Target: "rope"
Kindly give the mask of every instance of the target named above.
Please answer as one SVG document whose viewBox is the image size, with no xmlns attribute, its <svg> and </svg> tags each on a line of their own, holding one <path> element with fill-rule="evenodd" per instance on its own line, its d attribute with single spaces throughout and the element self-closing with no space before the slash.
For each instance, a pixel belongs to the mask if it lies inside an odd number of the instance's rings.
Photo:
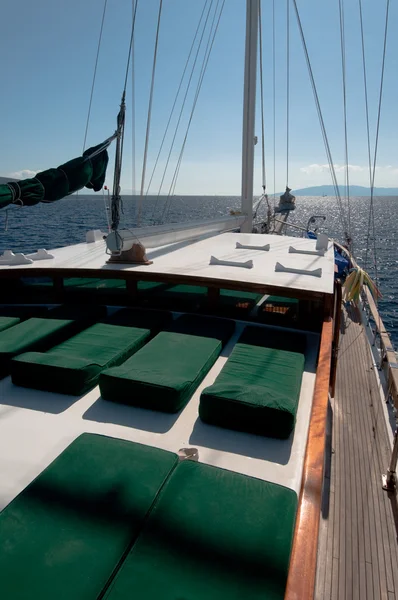
<svg viewBox="0 0 398 600">
<path fill-rule="evenodd" d="M 192 108 L 180 154 L 177 165 L 169 191 L 169 203 L 166 215 L 167 217 L 171 204 L 170 197 L 174 192 L 178 178 L 180 168 L 190 127 L 203 81 L 217 32 L 226 0 L 222 0 L 221 8 L 213 32 L 212 31 L 216 19 L 217 11 L 221 0 L 218 0 L 210 32 L 210 37 L 206 48 L 204 60 Z M 166 205 L 161 219 L 164 221 Z"/>
<path fill-rule="evenodd" d="M 266 180 L 265 157 L 265 144 L 264 121 L 264 101 L 263 78 L 263 57 L 262 34 L 262 27 L 261 4 L 261 0 L 258 5 L 259 21 L 259 58 L 260 76 L 261 118 L 261 128 L 262 142 L 261 146 L 262 150 L 262 184 L 263 194 L 265 194 L 266 188 Z"/>
<path fill-rule="evenodd" d="M 272 25 L 272 37 L 273 59 L 273 187 L 274 207 L 274 211 L 276 206 L 276 52 L 275 19 L 275 0 L 273 0 Z"/>
<path fill-rule="evenodd" d="M 287 17 L 286 26 L 286 93 L 286 187 L 288 187 L 289 179 L 289 134 L 290 92 L 290 26 L 290 1 L 286 0 L 286 19 Z"/>
<path fill-rule="evenodd" d="M 158 197 L 159 197 L 171 156 L 175 141 L 177 133 L 185 106 L 187 96 L 196 64 L 199 54 L 203 39 L 206 29 L 208 20 L 211 13 L 211 10 L 214 4 L 214 0 L 212 0 L 207 13 L 206 18 L 194 62 L 183 101 L 180 112 L 175 131 L 163 174 L 158 193 Z M 170 190 L 164 207 L 162 213 L 161 221 L 163 219 L 168 202 L 169 202 Z M 206 55 L 206 48 L 205 53 Z"/>
<path fill-rule="evenodd" d="M 293 0 L 295 12 L 306 61 L 313 93 L 320 125 L 330 170 L 333 184 L 337 200 L 346 243 L 348 244 L 350 240 L 340 193 L 329 143 L 317 90 L 313 73 L 310 59 L 306 43 L 300 16 L 297 5 L 297 1 Z"/>
<path fill-rule="evenodd" d="M 374 245 L 375 273 L 376 282 L 378 285 L 377 257 L 376 252 L 375 229 L 373 200 L 374 194 L 374 186 L 376 169 L 378 146 L 379 133 L 381 116 L 381 111 L 383 91 L 384 77 L 388 30 L 389 10 L 390 0 L 387 0 L 386 5 L 386 11 L 384 35 L 383 50 L 381 75 L 380 84 L 377 121 L 373 164 L 371 184 L 371 204 L 369 214 L 368 229 L 367 248 L 369 244 L 369 237 L 370 223 L 372 220 L 372 225 Z"/>
<path fill-rule="evenodd" d="M 124 141 L 125 111 L 126 108 L 125 103 L 126 92 L 129 70 L 133 44 L 133 40 L 135 28 L 136 15 L 138 4 L 138 0 L 136 0 L 133 14 L 132 25 L 125 75 L 124 85 L 119 113 L 117 119 L 117 129 L 114 137 L 117 137 L 117 141 L 115 155 L 115 161 L 113 185 L 111 204 L 111 230 L 117 233 L 120 222 L 120 216 L 123 211 L 122 200 L 120 194 L 120 183 L 122 164 Z M 123 240 L 118 236 L 121 248 Z"/>
<path fill-rule="evenodd" d="M 150 92 L 148 111 L 146 132 L 144 153 L 141 183 L 140 196 L 138 205 L 137 224 L 139 227 L 141 219 L 142 206 L 144 191 L 147 159 L 150 129 L 152 110 L 153 96 L 155 77 L 157 58 L 157 54 L 161 17 L 163 0 L 159 0 L 159 5 L 154 53 L 153 60 L 151 83 Z"/>
<path fill-rule="evenodd" d="M 351 227 L 350 204 L 349 170 L 348 143 L 347 116 L 346 87 L 346 65 L 345 40 L 344 5 L 343 7 L 344 0 L 339 0 L 339 9 L 340 31 L 341 60 L 342 68 L 343 96 L 343 106 L 344 128 L 345 150 L 345 180 L 347 199 L 348 225 L 348 232 L 351 239 Z"/>
<path fill-rule="evenodd" d="M 134 57 L 135 59 L 134 50 L 134 40 L 133 38 L 131 49 L 131 70 L 132 74 L 131 79 L 131 89 L 132 99 L 131 103 L 132 135 L 132 169 L 131 174 L 132 186 L 131 188 L 133 196 L 135 194 L 136 176 L 136 155 L 135 116 L 135 70 Z M 132 17 L 134 22 L 134 18 L 136 7 L 136 0 L 132 0 Z"/>
<path fill-rule="evenodd" d="M 133 45 L 133 41 L 135 29 L 136 16 L 138 5 L 138 0 L 134 0 L 135 2 L 134 11 L 133 9 L 132 27 L 129 45 L 128 55 L 125 74 L 125 78 L 123 90 L 124 94 L 126 92 L 130 63 L 131 58 L 132 54 Z"/>
<path fill-rule="evenodd" d="M 103 29 L 107 4 L 107 0 L 105 0 L 104 5 L 101 24 L 96 56 L 92 83 L 89 104 L 84 138 L 82 154 L 85 150 L 87 137 L 90 118 L 91 114 L 91 110 L 96 78 L 99 56 L 102 39 Z"/>
<path fill-rule="evenodd" d="M 112 231 L 117 231 L 120 221 L 120 214 L 123 209 L 122 208 L 120 192 L 120 181 L 122 165 L 123 150 L 125 115 L 125 91 L 123 94 L 117 121 L 117 131 L 118 133 L 115 156 L 115 162 L 113 186 L 113 190 L 111 204 L 111 227 Z"/>
<path fill-rule="evenodd" d="M 173 105 L 170 114 L 156 159 L 148 185 L 146 194 L 147 196 L 157 167 L 161 152 L 163 148 L 173 114 L 186 72 L 193 50 L 200 28 L 201 23 L 203 18 L 208 0 L 206 0 L 198 24 L 184 68 L 177 91 Z M 161 189 L 171 154 L 171 150 L 170 150 L 159 191 L 157 196 L 152 215 L 152 219 L 153 221 L 157 207 Z M 188 86 L 184 98 L 182 107 L 176 128 L 177 131 L 182 114 L 182 110 L 183 110 L 194 68 L 196 63 L 196 58 L 192 68 L 192 73 L 188 82 Z M 201 42 L 200 41 L 197 53 L 199 51 Z M 174 136 L 171 149 L 172 149 L 175 136 Z"/>
<path fill-rule="evenodd" d="M 210 29 L 209 36 L 205 50 L 203 61 L 196 90 L 193 104 L 185 135 L 177 164 L 169 190 L 168 197 L 168 203 L 166 217 L 167 218 L 171 205 L 171 196 L 174 194 L 182 162 L 182 159 L 190 127 L 201 87 L 213 45 L 225 0 L 224 0 L 218 19 L 216 27 L 215 26 L 217 11 L 221 0 L 218 0 L 214 13 Z M 164 215 L 165 211 L 164 211 L 162 216 L 163 222 L 165 217 Z"/>
<path fill-rule="evenodd" d="M 369 176 L 370 197 L 369 216 L 368 230 L 366 251 L 365 258 L 365 269 L 367 266 L 369 242 L 370 226 L 370 214 L 373 209 L 373 199 L 372 176 L 372 162 L 371 155 L 370 132 L 369 117 L 368 94 L 365 53 L 364 32 L 363 23 L 362 0 L 359 0 L 359 11 L 360 23 L 361 37 L 362 55 L 363 77 L 364 84 L 365 106 L 366 119 L 367 141 Z"/>
</svg>

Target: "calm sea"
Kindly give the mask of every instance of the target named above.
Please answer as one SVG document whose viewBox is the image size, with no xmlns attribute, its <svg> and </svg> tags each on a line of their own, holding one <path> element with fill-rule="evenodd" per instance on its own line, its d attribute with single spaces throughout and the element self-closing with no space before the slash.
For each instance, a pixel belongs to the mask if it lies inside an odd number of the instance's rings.
<svg viewBox="0 0 398 600">
<path fill-rule="evenodd" d="M 6 215 L 5 211 L 0 212 L 0 251 L 8 250 L 29 252 L 42 248 L 50 249 L 84 241 L 86 231 L 92 229 L 107 230 L 107 213 L 102 196 L 88 196 L 80 195 L 64 199 L 53 204 L 41 204 L 31 207 L 20 208 L 12 207 L 8 212 L 8 225 L 5 231 Z M 372 274 L 376 263 L 383 298 L 380 302 L 381 313 L 386 326 L 391 333 L 396 349 L 398 345 L 398 197 L 379 197 L 375 199 L 375 239 L 370 235 L 370 249 L 367 254 L 367 243 L 369 199 L 364 197 L 351 198 L 351 227 L 355 253 L 359 263 L 363 263 L 367 257 L 367 267 Z M 169 203 L 165 198 L 147 197 L 143 206 L 142 225 L 195 220 L 225 216 L 232 209 L 239 209 L 240 201 L 238 197 L 188 197 L 173 197 Z M 298 197 L 296 209 L 289 219 L 290 223 L 305 226 L 311 215 L 326 215 L 326 220 L 321 229 L 333 237 L 342 240 L 342 231 L 337 204 L 333 197 Z M 134 227 L 136 219 L 136 198 L 126 197 L 123 203 L 124 212 L 122 222 L 127 227 Z M 287 229 L 290 235 L 301 235 L 291 227 Z M 266 212 L 264 207 L 259 212 L 260 217 Z M 375 244 L 376 261 L 373 250 Z"/>
</svg>

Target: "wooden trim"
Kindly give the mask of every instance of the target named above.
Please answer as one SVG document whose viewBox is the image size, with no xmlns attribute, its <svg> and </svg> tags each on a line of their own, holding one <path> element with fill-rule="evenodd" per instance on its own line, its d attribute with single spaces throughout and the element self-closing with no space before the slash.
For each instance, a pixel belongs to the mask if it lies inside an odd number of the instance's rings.
<svg viewBox="0 0 398 600">
<path fill-rule="evenodd" d="M 336 381 L 337 371 L 338 356 L 340 335 L 341 319 L 342 311 L 342 286 L 340 281 L 336 281 L 335 286 L 335 307 L 334 305 L 335 313 L 333 342 L 332 353 L 332 358 L 331 371 L 330 382 L 331 396 L 334 398 Z"/>
<path fill-rule="evenodd" d="M 329 317 L 323 323 L 312 410 L 305 456 L 303 476 L 289 571 L 285 596 L 285 600 L 312 600 L 314 596 L 317 558 L 318 537 L 322 492 L 328 399 L 333 331 L 333 320 Z"/>
<path fill-rule="evenodd" d="M 221 288 L 242 291 L 251 291 L 266 294 L 308 300 L 320 298 L 333 298 L 332 294 L 288 288 L 250 282 L 243 282 L 219 279 L 169 273 L 157 273 L 141 271 L 136 271 L 128 265 L 121 265 L 116 268 L 110 268 L 105 264 L 102 268 L 93 269 L 81 268 L 68 268 L 52 267 L 40 268 L 36 267 L 0 269 L 0 279 L 11 279 L 23 277 L 57 277 L 68 278 L 73 277 L 109 279 L 122 279 L 126 281 L 150 281 L 173 284 L 200 285 L 206 287 Z M 131 269 L 127 272 L 126 267 Z"/>
<path fill-rule="evenodd" d="M 393 399 L 395 408 L 398 409 L 398 370 L 395 366 L 391 367 L 391 365 L 396 365 L 397 359 L 391 340 L 379 313 L 378 308 L 374 300 L 368 287 L 364 285 L 363 290 L 378 333 L 379 332 L 381 343 L 381 348 L 383 352 L 383 359 L 381 367 L 385 373 L 388 384 L 388 389 Z"/>
</svg>

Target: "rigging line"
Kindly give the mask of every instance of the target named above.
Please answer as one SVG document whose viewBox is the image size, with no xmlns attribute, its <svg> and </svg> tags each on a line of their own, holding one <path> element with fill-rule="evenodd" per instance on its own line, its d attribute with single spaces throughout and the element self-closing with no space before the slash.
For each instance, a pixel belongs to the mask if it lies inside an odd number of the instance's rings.
<svg viewBox="0 0 398 600">
<path fill-rule="evenodd" d="M 275 0 L 273 0 L 272 27 L 272 36 L 273 58 L 273 186 L 274 206 L 274 210 L 276 206 L 276 53 L 275 55 L 276 47 L 275 24 Z"/>
<path fill-rule="evenodd" d="M 154 167 L 147 187 L 146 196 L 148 194 L 157 166 L 160 156 L 168 131 L 174 111 L 177 101 L 183 82 L 188 65 L 199 33 L 200 27 L 205 11 L 207 5 L 209 0 L 206 0 L 204 4 L 203 8 L 194 37 L 184 68 L 177 91 L 173 105 L 170 114 L 156 159 Z M 154 219 L 160 193 L 159 190 L 156 200 L 152 215 L 152 219 Z"/>
<path fill-rule="evenodd" d="M 144 153 L 141 183 L 140 194 L 138 206 L 137 222 L 137 226 L 139 226 L 141 220 L 142 206 L 144 191 L 146 168 L 148 149 L 150 129 L 152 109 L 153 96 L 155 77 L 157 58 L 157 54 L 161 17 L 163 0 L 159 0 L 159 7 L 154 51 L 152 72 L 150 92 L 148 111 L 146 132 Z"/>
<path fill-rule="evenodd" d="M 371 198 L 373 198 L 374 192 L 375 173 L 376 169 L 378 146 L 382 101 L 384 80 L 385 64 L 388 30 L 389 12 L 390 0 L 387 0 L 386 5 L 386 11 L 384 35 L 383 50 L 381 75 L 379 97 L 377 121 L 373 163 L 371 187 Z M 372 226 L 374 246 L 374 257 L 375 275 L 376 285 L 378 288 L 378 275 L 376 251 L 375 230 L 375 226 L 373 205 L 372 201 L 372 209 L 369 214 L 369 221 L 372 220 Z"/>
<path fill-rule="evenodd" d="M 289 120 L 290 88 L 290 43 L 289 39 L 290 35 L 290 0 L 286 0 L 286 19 L 287 17 L 286 26 L 286 92 L 286 187 L 288 186 L 289 180 Z"/>
<path fill-rule="evenodd" d="M 363 21 L 362 0 L 359 0 L 359 11 L 361 35 L 362 57 L 363 77 L 364 85 L 365 105 L 367 140 L 369 175 L 370 201 L 369 210 L 369 217 L 366 248 L 365 259 L 365 271 L 367 267 L 370 230 L 370 214 L 373 209 L 373 200 L 372 177 L 372 163 L 371 154 L 370 133 L 369 116 L 368 95 L 365 48 L 364 35 Z"/>
<path fill-rule="evenodd" d="M 135 102 L 135 67 L 134 60 L 135 62 L 134 47 L 134 39 L 133 37 L 131 48 L 131 87 L 132 101 L 131 105 L 132 123 L 132 189 L 132 194 L 135 195 L 136 175 L 136 128 L 135 109 L 136 111 Z M 134 23 L 137 0 L 133 0 L 132 5 L 132 21 Z"/>
<path fill-rule="evenodd" d="M 129 71 L 131 56 L 132 56 L 133 42 L 134 35 L 135 29 L 136 16 L 138 5 L 138 0 L 135 0 L 134 12 L 133 13 L 132 27 L 129 45 L 129 48 L 127 61 L 126 68 L 124 85 L 123 92 L 125 93 L 126 91 Z"/>
<path fill-rule="evenodd" d="M 96 56 L 93 77 L 90 96 L 89 103 L 86 125 L 84 137 L 83 147 L 82 154 L 85 151 L 91 112 L 93 96 L 95 85 L 98 63 L 103 31 L 105 17 L 107 5 L 107 0 L 105 0 L 104 5 L 101 24 Z"/>
<path fill-rule="evenodd" d="M 264 100 L 263 77 L 263 57 L 262 34 L 262 25 L 261 4 L 261 0 L 258 5 L 259 21 L 259 56 L 260 78 L 260 87 L 261 117 L 262 153 L 262 184 L 263 192 L 265 195 L 266 185 L 266 180 L 265 157 L 265 144 L 264 121 Z"/>
<path fill-rule="evenodd" d="M 320 124 L 322 136 L 324 141 L 325 149 L 327 156 L 333 184 L 339 209 L 345 237 L 348 238 L 348 230 L 338 184 L 331 152 L 319 99 L 307 46 L 297 4 L 297 0 L 293 0 L 294 7 L 301 39 L 303 47 L 313 93 L 317 112 Z"/>
<path fill-rule="evenodd" d="M 175 130 L 169 151 L 165 167 L 158 192 L 158 197 L 160 196 L 161 192 L 173 149 L 183 113 L 195 68 L 199 56 L 207 26 L 208 21 L 215 1 L 211 0 L 208 10 L 199 42 L 191 72 L 185 92 L 182 105 L 180 111 Z M 169 203 L 170 189 L 164 206 L 160 220 L 161 223 L 166 210 L 168 202 Z M 204 58 L 206 55 L 206 49 L 205 47 Z M 200 80 L 200 76 L 201 70 L 198 76 Z"/>
<path fill-rule="evenodd" d="M 340 39 L 342 73 L 343 91 L 343 107 L 344 129 L 345 151 L 345 180 L 347 200 L 348 230 L 349 235 L 351 239 L 351 226 L 350 203 L 349 171 L 348 139 L 347 118 L 346 84 L 346 58 L 345 35 L 344 8 L 344 0 L 339 0 Z"/>
<path fill-rule="evenodd" d="M 182 160 L 189 131 L 199 94 L 212 50 L 214 42 L 218 29 L 221 17 L 225 4 L 225 0 L 223 0 L 214 31 L 213 35 L 212 31 L 216 16 L 218 7 L 220 3 L 220 0 L 218 0 L 210 34 L 213 36 L 209 47 L 210 38 L 206 49 L 207 55 L 203 64 L 193 104 L 185 136 L 176 168 L 171 186 L 170 185 L 169 196 L 174 192 L 176 185 Z M 168 212 L 170 208 L 171 202 L 170 200 Z M 173 187 L 173 192 L 170 191 Z"/>
</svg>

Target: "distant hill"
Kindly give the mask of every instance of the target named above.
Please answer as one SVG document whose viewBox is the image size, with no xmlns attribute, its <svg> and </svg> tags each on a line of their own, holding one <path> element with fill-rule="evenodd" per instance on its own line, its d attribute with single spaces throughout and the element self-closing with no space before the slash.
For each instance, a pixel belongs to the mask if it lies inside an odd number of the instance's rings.
<svg viewBox="0 0 398 600">
<path fill-rule="evenodd" d="M 293 189 L 292 193 L 297 196 L 321 196 L 325 195 L 330 196 L 335 196 L 335 191 L 333 185 L 326 185 L 322 186 L 316 186 L 299 189 Z M 374 196 L 398 196 L 398 188 L 390 188 L 374 187 Z M 353 185 L 349 187 L 350 192 L 350 196 L 370 196 L 370 188 L 356 185 Z M 346 195 L 346 186 L 339 186 L 340 193 L 343 197 Z"/>
<path fill-rule="evenodd" d="M 15 179 L 3 177 L 0 177 L 0 184 L 4 184 L 11 181 L 18 181 Z"/>
</svg>

